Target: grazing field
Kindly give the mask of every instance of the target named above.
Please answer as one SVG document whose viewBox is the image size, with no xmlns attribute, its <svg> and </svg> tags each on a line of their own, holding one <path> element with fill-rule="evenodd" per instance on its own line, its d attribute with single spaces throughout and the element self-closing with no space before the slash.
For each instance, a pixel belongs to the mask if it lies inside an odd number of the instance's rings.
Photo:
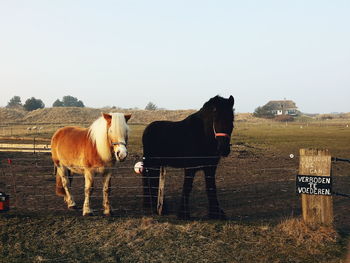
<svg viewBox="0 0 350 263">
<path fill-rule="evenodd" d="M 230 157 L 222 159 L 218 169 L 217 182 L 219 201 L 228 218 L 224 221 L 211 221 L 206 218 L 207 201 L 202 173 L 196 176 L 190 202 L 193 219 L 189 221 L 178 221 L 176 215 L 183 177 L 181 170 L 168 168 L 166 180 L 165 197 L 169 207 L 169 215 L 163 217 L 147 215 L 142 209 L 142 197 L 141 178 L 132 171 L 133 164 L 142 158 L 141 136 L 146 124 L 132 123 L 129 145 L 130 156 L 126 162 L 117 165 L 112 181 L 112 205 L 114 209 L 114 217 L 104 218 L 101 212 L 101 180 L 97 177 L 92 204 L 96 216 L 86 218 L 81 216 L 81 211 L 67 211 L 62 199 L 54 195 L 54 178 L 49 154 L 0 152 L 0 189 L 10 194 L 11 211 L 0 214 L 0 262 L 344 262 L 346 248 L 350 233 L 350 199 L 334 196 L 335 223 L 333 229 L 319 226 L 307 227 L 300 221 L 300 198 L 295 193 L 295 177 L 298 167 L 298 152 L 300 148 L 328 148 L 334 157 L 350 158 L 350 131 L 348 119 L 287 123 L 251 120 L 244 121 L 236 120 Z M 17 143 L 31 142 L 34 137 L 39 141 L 47 141 L 61 124 L 41 124 L 42 129 L 27 130 L 28 126 L 40 126 L 19 124 L 5 127 L 1 142 Z M 350 194 L 350 164 L 336 162 L 333 166 L 334 188 L 339 192 Z M 77 204 L 81 209 L 83 198 L 83 178 L 75 175 L 72 185 Z M 6 161 L 9 157 L 12 161 L 11 165 Z M 13 134 L 8 134 L 9 128 Z M 25 136 L 25 140 L 18 139 Z"/>
</svg>

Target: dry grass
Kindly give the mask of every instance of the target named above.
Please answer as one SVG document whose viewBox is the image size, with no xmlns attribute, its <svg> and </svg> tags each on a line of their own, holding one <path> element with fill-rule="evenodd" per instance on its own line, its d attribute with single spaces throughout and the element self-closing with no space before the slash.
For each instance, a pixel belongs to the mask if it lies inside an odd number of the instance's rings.
<svg viewBox="0 0 350 263">
<path fill-rule="evenodd" d="M 14 109 L 4 108 L 0 108 L 0 124 L 9 123 L 17 122 L 18 120 L 22 120 L 24 116 L 25 116 L 27 112 L 22 109 Z"/>
<path fill-rule="evenodd" d="M 288 229 L 301 226 L 295 222 L 285 222 L 278 226 L 264 225 L 245 225 L 235 222 L 213 222 L 207 221 L 181 222 L 147 217 L 141 218 L 103 218 L 97 217 L 85 218 L 73 216 L 27 215 L 18 216 L 0 215 L 0 252 L 3 262 L 165 262 L 280 262 L 341 262 L 343 247 L 336 238 L 326 237 L 326 235 L 314 233 L 312 229 L 306 229 L 302 226 L 302 230 L 307 232 L 296 234 Z"/>
<path fill-rule="evenodd" d="M 332 226 L 312 225 L 307 225 L 304 221 L 299 218 L 293 218 L 284 221 L 277 226 L 277 229 L 281 230 L 285 234 L 293 239 L 298 246 L 304 245 L 308 247 L 309 252 L 314 255 L 320 252 L 320 247 L 330 244 L 335 244 L 340 238 L 339 234 L 336 231 Z"/>
<path fill-rule="evenodd" d="M 350 139 L 349 135 L 350 127 L 350 121 L 332 123 L 324 121 L 323 122 L 299 123 L 289 123 L 285 124 L 272 122 L 268 123 L 264 122 L 258 123 L 239 123 L 235 124 L 234 137 L 235 142 L 241 142 L 247 144 L 255 145 L 260 148 L 271 149 L 277 153 L 282 152 L 284 154 L 291 153 L 298 155 L 300 148 L 325 148 L 329 149 L 333 156 L 342 156 L 345 158 L 349 158 L 349 151 Z"/>
<path fill-rule="evenodd" d="M 55 108 L 48 108 L 40 109 L 29 112 L 19 109 L 14 109 L 0 108 L 0 121 L 2 124 L 13 123 L 29 123 L 42 124 L 47 123 L 54 124 L 83 123 L 88 124 L 100 116 L 101 112 L 118 112 L 131 113 L 132 117 L 129 123 L 140 123 L 147 124 L 156 120 L 181 120 L 195 111 L 193 110 L 158 110 L 154 111 L 140 110 L 125 110 L 109 108 L 98 109 L 92 108 L 62 107 Z"/>
<path fill-rule="evenodd" d="M 132 123 L 138 123 L 147 124 L 156 120 L 181 120 L 196 111 L 194 110 L 158 110 L 154 111 L 144 110 L 130 110 L 110 108 L 104 108 L 100 109 L 92 108 L 62 107 L 57 107 L 55 108 L 48 108 L 40 109 L 29 112 L 22 109 L 16 109 L 0 108 L 0 123 L 4 124 L 9 123 L 38 123 L 36 124 L 45 123 L 90 123 L 99 116 L 100 116 L 101 112 L 121 112 L 130 113 L 133 115 L 130 121 Z M 300 118 L 296 120 L 310 121 L 308 122 L 323 120 L 327 120 L 331 122 L 350 120 L 350 113 L 345 113 L 341 114 L 324 114 L 306 118 Z M 273 123 L 274 121 L 267 119 L 258 118 L 254 117 L 252 113 L 237 113 L 235 119 L 238 122 L 261 123 Z"/>
</svg>

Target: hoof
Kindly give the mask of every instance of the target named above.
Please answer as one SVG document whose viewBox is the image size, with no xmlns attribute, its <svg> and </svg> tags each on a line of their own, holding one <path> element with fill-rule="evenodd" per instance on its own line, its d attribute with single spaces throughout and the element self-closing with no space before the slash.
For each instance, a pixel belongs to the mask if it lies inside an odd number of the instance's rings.
<svg viewBox="0 0 350 263">
<path fill-rule="evenodd" d="M 168 207 L 166 203 L 164 203 L 163 206 L 161 214 L 162 216 L 169 215 L 169 211 Z M 156 214 L 158 212 L 157 210 Z"/>
<path fill-rule="evenodd" d="M 209 217 L 210 219 L 221 220 L 226 220 L 226 216 L 224 212 L 223 213 L 223 209 L 222 211 L 221 209 L 217 211 L 213 211 L 209 212 L 208 218 Z"/>
<path fill-rule="evenodd" d="M 69 206 L 68 209 L 72 211 L 76 211 L 78 209 L 76 205 L 72 205 L 74 206 Z"/>
<path fill-rule="evenodd" d="M 87 212 L 89 213 L 83 213 L 83 216 L 93 216 L 93 213 L 91 212 Z"/>
<path fill-rule="evenodd" d="M 183 220 L 190 220 L 190 214 L 191 213 L 182 211 L 177 214 L 178 219 Z"/>
<path fill-rule="evenodd" d="M 107 217 L 112 217 L 113 215 L 113 213 L 112 212 L 106 213 L 104 211 L 104 216 Z"/>
</svg>

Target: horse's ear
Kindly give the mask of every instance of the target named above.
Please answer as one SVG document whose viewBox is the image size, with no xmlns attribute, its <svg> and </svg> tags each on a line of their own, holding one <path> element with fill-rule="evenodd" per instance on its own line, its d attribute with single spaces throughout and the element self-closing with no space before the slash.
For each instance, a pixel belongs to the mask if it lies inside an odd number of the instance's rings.
<svg viewBox="0 0 350 263">
<path fill-rule="evenodd" d="M 124 116 L 127 123 L 128 121 L 131 117 L 133 115 L 129 114 L 124 114 Z"/>
<path fill-rule="evenodd" d="M 233 108 L 234 102 L 234 97 L 232 95 L 229 97 L 229 101 Z"/>
<path fill-rule="evenodd" d="M 108 125 L 110 125 L 112 120 L 112 116 L 110 114 L 102 113 L 102 115 L 107 122 Z"/>
</svg>

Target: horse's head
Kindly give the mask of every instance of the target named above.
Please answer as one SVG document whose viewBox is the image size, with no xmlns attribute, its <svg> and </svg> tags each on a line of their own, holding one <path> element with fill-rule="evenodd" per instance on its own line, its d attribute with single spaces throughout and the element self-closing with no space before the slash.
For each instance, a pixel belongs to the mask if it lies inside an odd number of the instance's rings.
<svg viewBox="0 0 350 263">
<path fill-rule="evenodd" d="M 214 131 L 210 134 L 214 134 L 215 138 L 217 142 L 217 151 L 220 156 L 228 156 L 230 152 L 230 148 L 231 134 L 233 130 L 234 113 L 233 112 L 234 99 L 232 95 L 227 99 L 223 98 L 219 96 L 217 96 L 208 101 L 207 105 L 212 115 L 212 127 L 208 127 Z"/>
<path fill-rule="evenodd" d="M 107 122 L 107 132 L 108 142 L 114 153 L 115 157 L 117 161 L 124 161 L 128 154 L 127 148 L 128 134 L 129 129 L 126 122 L 130 119 L 131 115 L 125 115 L 121 113 L 115 113 L 107 114 L 103 113 L 103 117 Z"/>
</svg>

